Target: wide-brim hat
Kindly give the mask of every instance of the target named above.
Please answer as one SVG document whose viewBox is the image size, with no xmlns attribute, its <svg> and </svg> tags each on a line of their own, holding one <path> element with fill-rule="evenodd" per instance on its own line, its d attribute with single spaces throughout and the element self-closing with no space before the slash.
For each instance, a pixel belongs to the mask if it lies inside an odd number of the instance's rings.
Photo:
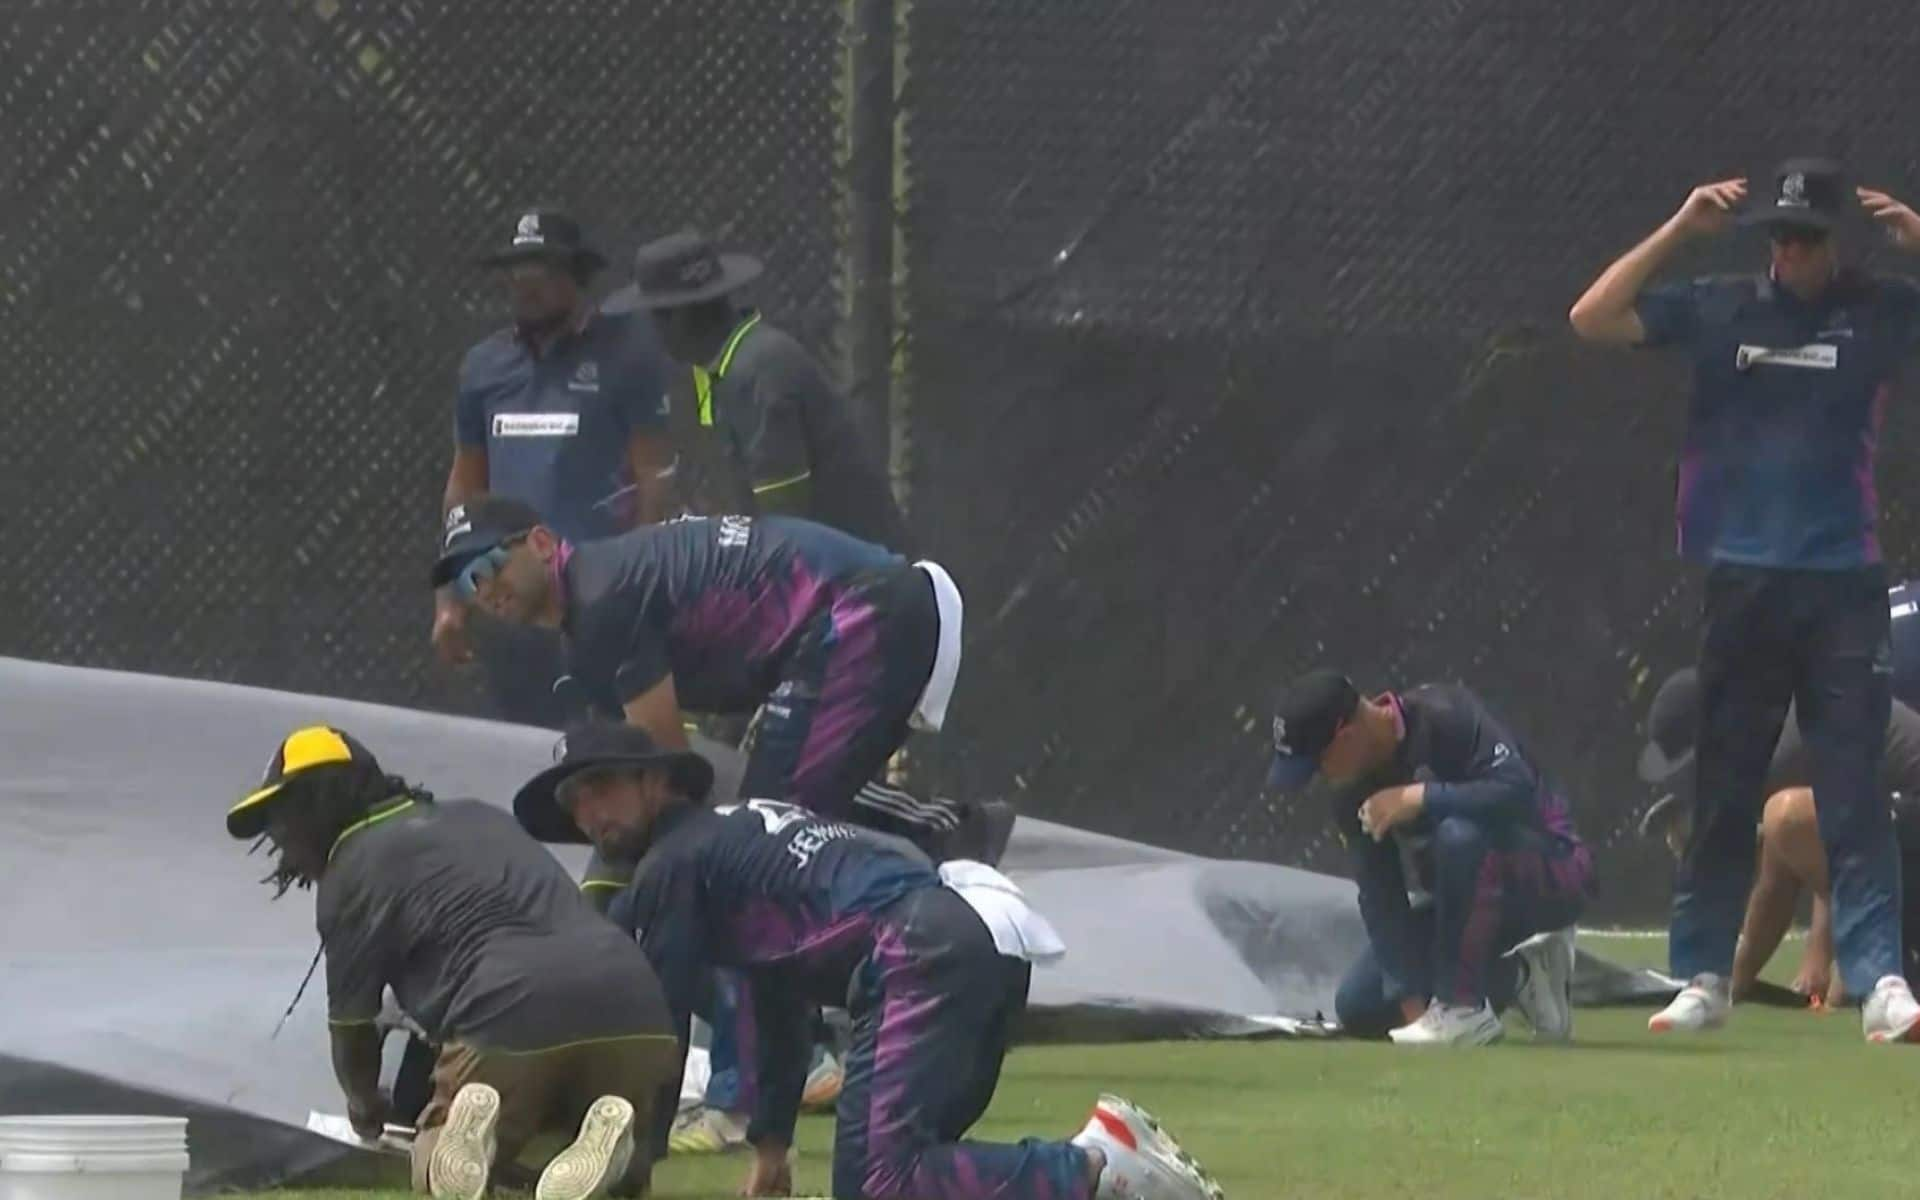
<svg viewBox="0 0 1920 1200">
<path fill-rule="evenodd" d="M 518 216 L 510 242 L 504 247 L 481 255 L 476 261 L 483 267 L 498 268 L 529 260 L 561 261 L 581 266 L 591 273 L 608 265 L 605 256 L 588 244 L 580 222 L 560 210 L 542 208 L 525 211 Z"/>
<path fill-rule="evenodd" d="M 1691 667 L 1674 673 L 1661 684 L 1650 705 L 1647 721 L 1647 738 L 1637 763 L 1637 773 L 1643 782 L 1655 786 L 1665 785 L 1692 765 L 1697 741 L 1698 712 L 1700 691 L 1698 673 Z"/>
<path fill-rule="evenodd" d="M 647 243 L 636 252 L 634 263 L 634 297 L 639 307 L 652 309 L 677 308 L 723 298 L 761 275 L 763 263 L 748 254 L 718 252 L 706 238 L 694 232 L 681 232 Z"/>
<path fill-rule="evenodd" d="M 713 787 L 714 771 L 707 759 L 690 751 L 663 751 L 643 729 L 613 722 L 592 722 L 571 727 L 555 745 L 555 763 L 528 781 L 514 797 L 514 814 L 526 832 L 543 843 L 583 844 L 589 841 L 558 801 L 557 792 L 566 781 L 582 771 L 600 767 L 665 768 L 671 772 L 676 788 L 695 802 L 703 802 Z"/>
<path fill-rule="evenodd" d="M 273 801 L 282 796 L 288 784 L 306 773 L 323 768 L 359 764 L 377 771 L 379 766 L 371 753 L 348 734 L 328 726 L 309 726 L 290 733 L 278 746 L 258 787 L 244 796 L 227 811 L 226 819 L 227 831 L 235 839 L 250 840 L 265 832 Z"/>
</svg>

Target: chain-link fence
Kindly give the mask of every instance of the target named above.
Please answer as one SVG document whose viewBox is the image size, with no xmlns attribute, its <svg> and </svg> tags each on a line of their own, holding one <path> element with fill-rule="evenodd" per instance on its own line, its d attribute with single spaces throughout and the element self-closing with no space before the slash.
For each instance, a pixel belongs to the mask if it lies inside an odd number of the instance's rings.
<svg viewBox="0 0 1920 1200">
<path fill-rule="evenodd" d="M 439 674 L 425 640 L 432 605 L 424 584 L 450 450 L 454 378 L 463 349 L 507 321 L 505 294 L 472 260 L 504 240 L 521 205 L 559 201 L 583 218 L 617 265 L 602 286 L 619 283 L 634 242 L 688 225 L 752 248 L 770 267 L 759 298 L 802 336 L 824 343 L 836 321 L 834 191 L 841 14 L 819 0 L 761 0 L 720 10 L 698 0 L 526 3 L 479 0 L 175 0 L 137 5 L 97 2 L 8 8 L 0 34 L 0 336 L 9 432 L 0 455 L 6 498 L 5 652 L 405 702 L 457 703 L 476 692 Z"/>
<path fill-rule="evenodd" d="M 1647 915 L 1663 901 L 1665 866 L 1622 839 L 1640 795 L 1629 771 L 1647 693 L 1691 649 L 1694 580 L 1670 557 L 1669 488 L 1685 383 L 1670 365 L 1574 350 L 1562 314 L 1589 277 L 1704 179 L 1805 149 L 1844 155 L 1862 178 L 1918 189 L 1913 23 L 1892 0 L 1543 6 L 1518 0 L 1041 4 L 1012 0 L 899 1 L 899 364 L 893 407 L 918 532 L 968 589 L 970 642 L 958 708 L 932 757 L 947 786 L 1020 795 L 1046 816 L 1198 850 L 1333 866 L 1321 811 L 1260 796 L 1267 697 L 1278 678 L 1314 662 L 1339 663 L 1368 685 L 1463 678 L 1511 717 L 1567 786 L 1603 859 L 1611 912 Z M 0 348 L 10 433 L 1 452 L 4 652 L 422 704 L 465 695 L 429 663 L 421 570 L 449 448 L 452 378 L 461 350 L 502 321 L 504 304 L 469 261 L 527 200 L 559 200 L 584 217 L 618 264 L 638 237 L 696 224 L 768 259 L 762 303 L 824 353 L 846 331 L 835 280 L 845 247 L 848 97 L 888 97 L 843 78 L 862 0 L 574 2 L 95 2 L 13 7 L 0 22 Z M 1910 421 L 1895 415 L 1881 478 L 1895 568 L 1915 562 Z M 1757 246 L 1733 242 L 1688 264 L 1756 265 Z"/>
<path fill-rule="evenodd" d="M 1095 5 L 978 1 L 915 7 L 906 80 L 916 517 L 974 597 L 965 693 L 945 749 L 969 788 L 1022 793 L 1059 818 L 1132 837 L 1339 870 L 1323 806 L 1261 796 L 1269 698 L 1279 679 L 1321 662 L 1348 668 L 1365 687 L 1458 678 L 1506 713 L 1564 784 L 1601 856 L 1608 912 L 1647 918 L 1665 904 L 1667 867 L 1627 830 L 1645 795 L 1631 771 L 1651 688 L 1692 654 L 1696 580 L 1671 555 L 1672 464 L 1683 420 L 1685 381 L 1677 364 L 1576 350 L 1563 315 L 1593 274 L 1675 208 L 1691 185 L 1799 152 L 1830 152 L 1897 191 L 1920 191 L 1919 76 L 1901 66 L 1920 38 L 1894 2 L 1547 5 L 1514 0 L 1169 4 L 1131 0 Z M 1897 567 L 1918 561 L 1911 420 L 1896 415 L 1884 444 L 1885 540 Z M 1688 261 L 1759 270 L 1766 250 L 1757 236 Z"/>
</svg>

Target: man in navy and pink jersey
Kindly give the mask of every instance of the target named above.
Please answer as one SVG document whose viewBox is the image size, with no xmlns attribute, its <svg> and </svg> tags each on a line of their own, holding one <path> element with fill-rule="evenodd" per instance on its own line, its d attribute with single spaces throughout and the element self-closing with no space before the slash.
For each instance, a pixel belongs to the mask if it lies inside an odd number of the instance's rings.
<svg viewBox="0 0 1920 1200">
<path fill-rule="evenodd" d="M 940 859 L 982 827 L 966 805 L 944 800 L 922 800 L 876 783 L 876 777 L 913 728 L 939 729 L 958 668 L 961 601 L 949 576 L 932 563 L 916 564 L 838 531 L 795 518 L 695 517 L 638 529 L 617 537 L 574 545 L 548 529 L 530 507 L 507 498 L 482 496 L 452 510 L 432 583 L 503 619 L 561 629 L 568 640 L 570 680 L 593 713 L 626 720 L 672 750 L 687 747 L 681 709 L 718 714 L 761 712 L 739 793 L 745 798 L 780 800 L 906 838 Z"/>
<path fill-rule="evenodd" d="M 1366 699 L 1342 673 L 1317 669 L 1287 684 L 1276 703 L 1271 787 L 1285 792 L 1305 787 L 1317 773 L 1333 787 L 1332 819 L 1351 856 L 1369 946 L 1337 990 L 1336 1013 L 1344 1031 L 1357 1036 L 1389 1036 L 1397 1043 L 1478 1045 L 1503 1036 L 1499 1011 L 1513 1004 L 1543 1040 L 1565 1040 L 1571 1034 L 1572 929 L 1593 889 L 1592 857 L 1575 832 L 1568 805 L 1505 726 L 1466 687 L 1430 684 Z"/>
<path fill-rule="evenodd" d="M 852 1045 L 837 1111 L 830 1194 L 839 1200 L 1218 1200 L 1221 1189 L 1148 1115 L 1126 1101 L 1103 1095 L 1078 1137 L 1002 1144 L 963 1140 L 993 1097 L 1012 1031 L 1026 1004 L 1032 968 L 1066 952 L 1056 933 L 1008 879 L 977 861 L 933 866 L 897 843 L 784 803 L 760 800 L 718 811 L 702 802 L 711 771 L 693 754 L 662 752 L 639 728 L 598 722 L 569 729 L 553 766 L 530 781 L 514 799 L 515 814 L 531 835 L 544 842 L 592 842 L 605 858 L 639 862 L 632 879 L 608 909 L 616 926 L 636 938 L 658 973 L 683 1048 L 697 992 L 715 967 L 741 971 L 763 1035 L 755 1043 L 760 1084 L 746 1136 L 754 1151 L 742 1196 L 787 1196 L 794 1190 L 789 1156 L 806 1070 L 806 1013 L 815 1004 L 845 1002 L 853 1021 Z M 656 1151 L 665 1142 L 664 1110 L 652 1133 Z"/>
<path fill-rule="evenodd" d="M 1835 947 L 1847 994 L 1863 999 L 1863 1034 L 1875 1043 L 1920 1039 L 1920 1007 L 1901 973 L 1900 870 L 1889 808 L 1876 789 L 1894 675 L 1886 576 L 1876 530 L 1875 455 L 1883 413 L 1899 370 L 1920 339 L 1920 290 L 1911 281 L 1842 265 L 1835 242 L 1846 213 L 1856 209 L 1880 226 L 1896 249 L 1920 251 L 1920 215 L 1883 191 L 1847 188 L 1835 163 L 1800 158 L 1781 164 L 1763 198 L 1736 221 L 1766 228 L 1772 247 L 1766 273 L 1647 285 L 1681 246 L 1732 227 L 1749 191 L 1746 179 L 1730 179 L 1697 187 L 1671 219 L 1608 268 L 1569 312 L 1575 330 L 1590 341 L 1679 350 L 1692 364 L 1693 389 L 1676 485 L 1682 555 L 1707 566 L 1692 828 L 1676 881 L 1670 932 L 1671 971 L 1690 983 L 1649 1023 L 1654 1032 L 1711 1030 L 1725 1023 L 1738 932 L 1756 861 L 1754 829 L 1762 810 L 1767 769 L 1790 705 L 1795 704 L 1810 756 L 1820 835 L 1831 861 Z"/>
</svg>

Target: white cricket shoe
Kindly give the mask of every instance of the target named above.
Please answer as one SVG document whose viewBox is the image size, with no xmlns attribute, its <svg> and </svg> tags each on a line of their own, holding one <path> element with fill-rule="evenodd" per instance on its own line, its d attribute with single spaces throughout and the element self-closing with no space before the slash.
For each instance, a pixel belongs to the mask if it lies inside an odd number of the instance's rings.
<svg viewBox="0 0 1920 1200">
<path fill-rule="evenodd" d="M 428 1158 L 429 1191 L 434 1200 L 480 1200 L 485 1196 L 496 1150 L 496 1128 L 501 1106 L 500 1093 L 490 1085 L 475 1082 L 465 1085 L 458 1090 Z"/>
<path fill-rule="evenodd" d="M 1704 1032 L 1721 1028 L 1727 1021 L 1731 1006 L 1729 982 L 1716 974 L 1704 973 L 1695 977 L 1668 1006 L 1649 1019 L 1648 1028 L 1653 1033 L 1681 1032 Z"/>
<path fill-rule="evenodd" d="M 1525 940 L 1509 952 L 1519 963 L 1520 977 L 1515 996 L 1515 1006 L 1533 1029 L 1537 1041 L 1564 1042 L 1571 1039 L 1573 1019 L 1571 987 L 1575 966 L 1574 929 L 1570 928 L 1538 934 Z"/>
<path fill-rule="evenodd" d="M 1149 1113 L 1130 1102 L 1111 1095 L 1100 1096 L 1082 1133 L 1071 1139 L 1075 1145 L 1101 1151 L 1106 1161 L 1095 1190 L 1096 1200 L 1224 1200 L 1224 1192 L 1192 1156 L 1186 1153 Z"/>
<path fill-rule="evenodd" d="M 1489 1004 L 1484 1001 L 1477 1007 L 1453 1006 L 1435 1001 L 1412 1023 L 1390 1031 L 1389 1036 L 1395 1044 L 1425 1046 L 1443 1045 L 1454 1046 L 1479 1046 L 1499 1041 L 1504 1035 L 1504 1028 Z"/>
<path fill-rule="evenodd" d="M 1863 1032 L 1868 1041 L 1878 1043 L 1920 1042 L 1920 1006 L 1905 979 L 1897 975 L 1889 975 L 1880 979 L 1863 1007 Z"/>
<path fill-rule="evenodd" d="M 584 1117 L 577 1138 L 546 1165 L 535 1188 L 535 1200 L 598 1200 L 620 1185 L 628 1171 L 634 1152 L 633 1127 L 636 1114 L 633 1105 L 623 1097 L 606 1095 L 595 1100 Z"/>
</svg>

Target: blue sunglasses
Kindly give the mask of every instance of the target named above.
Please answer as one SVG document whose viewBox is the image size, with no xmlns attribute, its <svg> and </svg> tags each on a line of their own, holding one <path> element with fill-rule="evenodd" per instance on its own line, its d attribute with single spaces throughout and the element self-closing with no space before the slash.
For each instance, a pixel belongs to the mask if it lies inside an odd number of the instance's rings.
<svg viewBox="0 0 1920 1200">
<path fill-rule="evenodd" d="M 452 580 L 454 593 L 463 600 L 474 598 L 481 583 L 499 574 L 510 557 L 514 546 L 525 540 L 525 535 L 520 535 L 503 542 L 469 561 Z"/>
</svg>

